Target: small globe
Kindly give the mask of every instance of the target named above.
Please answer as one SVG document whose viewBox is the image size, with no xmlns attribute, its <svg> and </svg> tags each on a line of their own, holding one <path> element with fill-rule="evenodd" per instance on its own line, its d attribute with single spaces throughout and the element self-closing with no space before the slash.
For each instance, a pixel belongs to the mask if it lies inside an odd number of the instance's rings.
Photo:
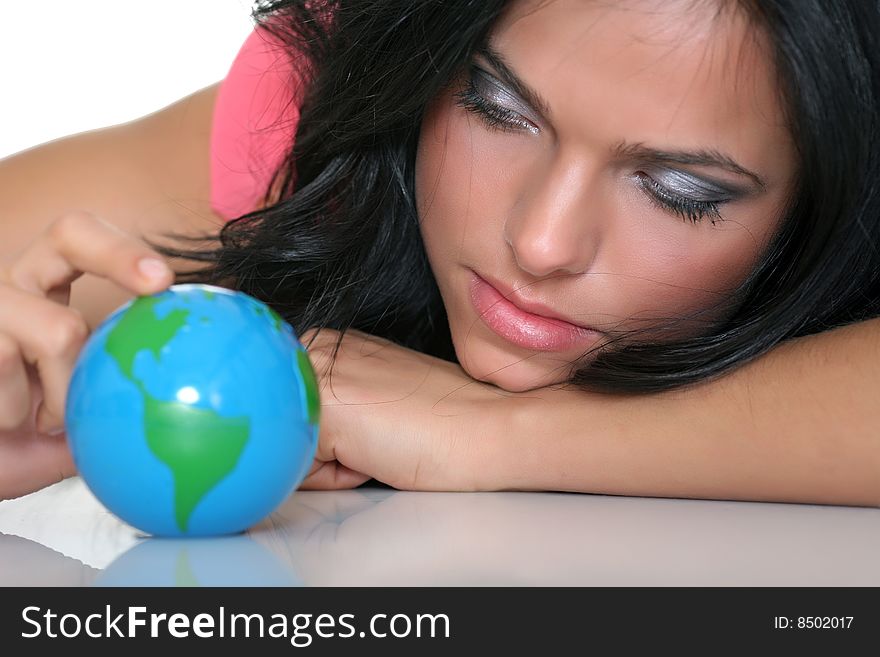
<svg viewBox="0 0 880 657">
<path fill-rule="evenodd" d="M 205 285 L 176 285 L 161 293 L 135 299 L 115 311 L 91 335 L 80 354 L 71 377 L 65 412 L 67 437 L 78 472 L 95 496 L 119 518 L 144 532 L 160 536 L 206 536 L 241 532 L 265 517 L 297 488 L 308 472 L 316 451 L 320 406 L 315 377 L 306 352 L 290 326 L 265 304 L 243 293 Z"/>
</svg>

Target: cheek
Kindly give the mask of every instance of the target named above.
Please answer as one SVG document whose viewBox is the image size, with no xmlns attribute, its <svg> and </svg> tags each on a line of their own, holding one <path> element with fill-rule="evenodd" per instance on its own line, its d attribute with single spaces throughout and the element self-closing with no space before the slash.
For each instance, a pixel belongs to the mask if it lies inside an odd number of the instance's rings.
<svg viewBox="0 0 880 657">
<path fill-rule="evenodd" d="M 706 328 L 706 322 L 716 320 L 722 316 L 731 293 L 744 280 L 755 265 L 763 250 L 765 237 L 734 221 L 723 222 L 715 227 L 686 224 L 681 219 L 663 219 L 672 223 L 664 230 L 646 230 L 631 221 L 619 221 L 620 233 L 605 243 L 609 246 L 607 267 L 602 270 L 626 273 L 611 284 L 614 298 L 608 302 L 620 309 L 620 318 L 626 321 L 625 328 L 645 328 L 659 320 L 684 316 L 700 311 L 693 322 L 685 322 L 673 332 L 663 333 L 666 338 L 687 336 Z"/>
<path fill-rule="evenodd" d="M 469 245 L 492 245 L 503 225 L 503 218 L 508 214 L 510 201 L 515 195 L 516 170 L 509 165 L 510 160 L 498 149 L 516 140 L 499 140 L 488 133 L 449 101 L 438 102 L 437 108 L 428 111 L 423 122 L 416 164 L 415 184 L 416 200 L 424 240 L 430 256 L 460 257 Z"/>
</svg>

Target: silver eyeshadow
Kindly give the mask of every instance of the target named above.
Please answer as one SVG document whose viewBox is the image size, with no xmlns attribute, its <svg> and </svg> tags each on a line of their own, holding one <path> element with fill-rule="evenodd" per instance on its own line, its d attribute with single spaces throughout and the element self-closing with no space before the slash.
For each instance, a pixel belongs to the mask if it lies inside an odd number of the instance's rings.
<svg viewBox="0 0 880 657">
<path fill-rule="evenodd" d="M 708 202 L 723 202 L 732 200 L 740 195 L 737 191 L 718 185 L 706 179 L 683 171 L 658 167 L 642 167 L 640 168 L 658 184 L 673 194 L 697 201 Z"/>
<path fill-rule="evenodd" d="M 537 125 L 541 123 L 535 112 L 515 94 L 510 91 L 498 80 L 490 74 L 477 67 L 473 67 L 472 79 L 476 91 L 489 102 L 521 115 L 526 121 L 522 122 L 522 127 L 535 134 L 539 132 Z"/>
</svg>

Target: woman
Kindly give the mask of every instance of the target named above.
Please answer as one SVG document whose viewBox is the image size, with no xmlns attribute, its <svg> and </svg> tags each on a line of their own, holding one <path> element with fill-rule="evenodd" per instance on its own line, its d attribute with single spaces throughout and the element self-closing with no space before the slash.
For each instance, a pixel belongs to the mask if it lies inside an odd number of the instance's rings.
<svg viewBox="0 0 880 657">
<path fill-rule="evenodd" d="M 187 278 L 231 285 L 268 301 L 302 333 L 324 382 L 320 454 L 305 487 L 349 487 L 373 478 L 404 488 L 569 490 L 623 494 L 868 504 L 880 503 L 880 457 L 871 392 L 877 382 L 870 360 L 878 313 L 877 124 L 877 8 L 860 2 L 598 2 L 522 0 L 510 3 L 268 2 L 255 13 L 298 63 L 292 88 L 299 112 L 292 148 L 258 208 L 223 227 L 220 247 L 204 251 L 153 243 L 161 253 L 209 263 Z M 842 380 L 864 392 L 847 400 L 838 386 L 816 404 L 822 376 L 839 376 L 856 353 L 861 365 Z M 798 370 L 818 360 L 822 371 L 805 378 Z"/>
</svg>

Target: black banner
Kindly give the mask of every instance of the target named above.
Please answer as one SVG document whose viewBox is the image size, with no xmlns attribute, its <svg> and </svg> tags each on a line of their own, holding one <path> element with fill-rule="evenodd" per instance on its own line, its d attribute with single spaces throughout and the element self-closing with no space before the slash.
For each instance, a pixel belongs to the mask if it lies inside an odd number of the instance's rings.
<svg viewBox="0 0 880 657">
<path fill-rule="evenodd" d="M 0 605 L 0 638 L 5 654 L 24 654 L 24 650 L 80 647 L 94 654 L 117 654 L 128 645 L 182 651 L 217 648 L 217 642 L 231 642 L 242 648 L 251 643 L 260 655 L 303 651 L 316 654 L 336 654 L 354 650 L 379 650 L 386 654 L 447 654 L 453 650 L 476 648 L 513 651 L 539 650 L 543 654 L 575 650 L 624 650 L 651 647 L 706 654 L 729 648 L 793 649 L 809 647 L 836 651 L 858 646 L 877 645 L 880 638 L 880 599 L 877 588 L 450 588 L 66 588 L 4 588 Z"/>
</svg>

